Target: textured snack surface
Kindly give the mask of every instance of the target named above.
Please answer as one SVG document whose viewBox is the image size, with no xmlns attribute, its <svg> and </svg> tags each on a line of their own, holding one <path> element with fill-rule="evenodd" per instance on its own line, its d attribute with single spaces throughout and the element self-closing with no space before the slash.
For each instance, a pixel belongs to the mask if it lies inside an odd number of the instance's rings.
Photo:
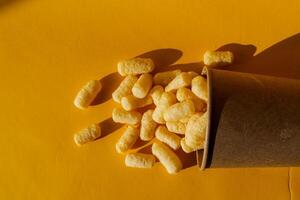
<svg viewBox="0 0 300 200">
<path fill-rule="evenodd" d="M 186 124 L 182 122 L 178 121 L 174 122 L 166 122 L 166 126 L 169 131 L 172 132 L 179 134 L 180 134 L 184 135 L 185 133 L 186 128 Z"/>
<path fill-rule="evenodd" d="M 129 153 L 131 154 L 127 154 L 125 158 L 125 164 L 127 167 L 142 168 L 150 168 L 154 165 L 156 160 L 154 156 L 150 154 L 136 153 Z"/>
<path fill-rule="evenodd" d="M 94 140 L 100 137 L 101 135 L 101 129 L 99 125 L 97 124 L 93 124 L 89 126 L 88 127 L 81 130 L 77 133 L 74 135 L 74 139 L 75 143 L 79 146 L 86 143 Z"/>
<path fill-rule="evenodd" d="M 82 88 L 78 93 L 74 101 L 74 105 L 78 108 L 83 109 L 87 108 L 92 102 L 100 91 L 101 91 L 102 87 L 100 81 L 96 80 L 91 80 L 82 87 Z"/>
<path fill-rule="evenodd" d="M 152 59 L 148 58 L 135 58 L 131 59 L 122 61 L 119 62 L 117 67 L 118 69 L 118 71 L 121 76 L 132 75 L 136 75 L 145 73 L 149 73 L 153 71 L 155 67 L 153 62 Z"/>
<path fill-rule="evenodd" d="M 132 125 L 136 125 L 140 123 L 142 116 L 139 112 L 135 111 L 127 111 L 121 108 L 114 108 L 112 114 L 112 118 L 114 122 L 126 124 Z"/>
<path fill-rule="evenodd" d="M 179 121 L 179 120 L 184 118 L 189 117 L 193 114 L 194 114 L 195 110 L 194 104 L 191 100 L 187 100 L 179 103 L 177 103 L 167 108 L 164 113 L 164 120 L 168 122 L 171 121 Z"/>
<path fill-rule="evenodd" d="M 136 97 L 132 95 L 130 95 L 123 97 L 121 100 L 121 104 L 123 108 L 124 109 L 128 111 L 129 111 L 140 108 L 147 106 L 152 104 L 153 102 L 152 98 L 150 96 L 146 96 L 146 97 L 142 99 L 136 98 Z"/>
<path fill-rule="evenodd" d="M 207 112 L 205 113 L 197 113 L 192 116 L 189 120 L 187 125 L 186 128 L 185 138 L 186 144 L 192 148 L 197 149 L 201 149 L 203 146 L 203 142 L 205 139 L 206 130 L 207 124 Z"/>
<path fill-rule="evenodd" d="M 233 63 L 234 59 L 233 53 L 229 51 L 207 51 L 204 53 L 203 60 L 205 65 L 210 66 L 225 66 Z"/>
<path fill-rule="evenodd" d="M 168 92 L 176 91 L 178 89 L 182 87 L 186 87 L 190 85 L 191 84 L 192 76 L 192 75 L 187 72 L 183 72 L 178 75 L 165 87 L 165 91 Z"/>
<path fill-rule="evenodd" d="M 152 75 L 150 74 L 142 74 L 138 79 L 134 85 L 132 89 L 132 93 L 135 97 L 140 98 L 145 98 L 152 86 Z"/>
<path fill-rule="evenodd" d="M 152 119 L 153 110 L 148 110 L 143 114 L 141 122 L 141 127 L 140 136 L 141 140 L 146 141 L 147 141 L 151 140 L 154 136 L 156 127 L 157 127 L 157 123 Z"/>
<path fill-rule="evenodd" d="M 179 172 L 182 168 L 182 164 L 179 158 L 178 157 L 170 148 L 163 144 L 159 142 L 155 142 L 152 146 L 152 152 L 154 156 L 158 158 L 158 159 L 166 169 L 168 173 L 173 174 Z"/>
<path fill-rule="evenodd" d="M 197 97 L 190 89 L 186 88 L 179 88 L 176 93 L 176 97 L 179 102 L 181 102 L 189 99 L 190 100 L 194 103 L 195 109 L 198 112 L 200 112 L 206 109 L 206 102 L 203 100 Z"/>
<path fill-rule="evenodd" d="M 181 73 L 181 70 L 172 70 L 174 71 L 169 71 L 157 73 L 154 77 L 153 80 L 154 80 L 154 84 L 156 85 L 160 85 L 165 86 L 169 84 L 175 77 Z"/>
<path fill-rule="evenodd" d="M 122 98 L 126 96 L 131 95 L 131 92 L 132 88 L 138 79 L 136 76 L 132 75 L 127 75 L 120 84 L 118 88 L 112 93 L 112 97 L 115 102 L 120 103 Z"/>
<path fill-rule="evenodd" d="M 180 142 L 181 138 L 177 135 L 176 134 L 171 132 L 164 126 L 161 126 L 161 125 L 156 129 L 155 134 L 155 136 L 157 139 L 171 147 L 172 149 L 176 150 L 180 148 Z"/>
<path fill-rule="evenodd" d="M 192 81 L 192 85 L 191 88 L 193 93 L 198 97 L 203 100 L 207 102 L 208 98 L 207 83 L 206 79 L 205 78 L 201 76 L 199 76 L 195 77 Z"/>
<path fill-rule="evenodd" d="M 129 125 L 123 134 L 119 139 L 116 145 L 116 149 L 118 153 L 123 153 L 129 150 L 135 143 L 139 136 L 139 129 L 136 127 L 130 126 Z"/>
</svg>

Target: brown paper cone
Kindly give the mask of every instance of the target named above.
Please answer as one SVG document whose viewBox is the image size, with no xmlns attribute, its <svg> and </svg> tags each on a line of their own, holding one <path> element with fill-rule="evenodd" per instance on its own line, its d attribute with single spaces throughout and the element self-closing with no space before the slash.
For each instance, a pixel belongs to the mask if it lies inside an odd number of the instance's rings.
<svg viewBox="0 0 300 200">
<path fill-rule="evenodd" d="M 203 155 L 199 151 L 197 157 L 200 169 L 209 168 L 244 167 L 263 167 L 286 166 L 300 166 L 300 81 L 291 79 L 270 77 L 253 74 L 241 73 L 212 69 L 208 69 L 207 74 L 209 95 L 208 104 L 208 109 L 209 119 L 207 130 L 206 145 Z"/>
</svg>

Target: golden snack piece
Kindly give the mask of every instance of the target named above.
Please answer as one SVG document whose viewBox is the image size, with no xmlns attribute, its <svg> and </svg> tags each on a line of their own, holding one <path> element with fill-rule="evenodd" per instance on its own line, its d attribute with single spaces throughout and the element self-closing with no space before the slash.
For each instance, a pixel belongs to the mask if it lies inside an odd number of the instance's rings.
<svg viewBox="0 0 300 200">
<path fill-rule="evenodd" d="M 178 75 L 165 87 L 165 91 L 167 92 L 171 92 L 175 91 L 180 88 L 183 87 L 185 87 L 190 86 L 192 78 L 192 75 L 187 72 L 183 72 Z"/>
<path fill-rule="evenodd" d="M 164 88 L 160 85 L 158 85 L 154 86 L 150 91 L 149 94 L 152 98 L 155 105 L 157 106 L 159 103 L 160 98 L 161 96 L 164 92 Z"/>
<path fill-rule="evenodd" d="M 186 128 L 186 124 L 182 122 L 178 121 L 174 122 L 166 122 L 166 126 L 169 131 L 175 133 L 184 135 L 185 133 Z"/>
<path fill-rule="evenodd" d="M 188 120 L 189 122 L 190 117 L 191 116 L 187 117 L 186 117 L 179 120 L 179 122 L 186 124 L 187 124 Z"/>
<path fill-rule="evenodd" d="M 128 126 L 127 128 L 116 144 L 116 151 L 119 153 L 124 153 L 130 149 L 135 143 L 137 140 L 139 136 L 139 129 L 136 127 L 132 126 Z"/>
<path fill-rule="evenodd" d="M 126 111 L 130 111 L 135 109 L 144 107 L 152 104 L 153 102 L 152 98 L 150 96 L 146 96 L 146 97 L 142 99 L 136 98 L 136 97 L 132 95 L 128 95 L 128 96 L 122 98 L 121 101 L 122 108 L 126 110 Z"/>
<path fill-rule="evenodd" d="M 113 121 L 119 123 L 132 125 L 136 125 L 140 123 L 142 116 L 139 112 L 135 111 L 127 111 L 121 108 L 114 108 L 112 113 L 112 117 Z"/>
<path fill-rule="evenodd" d="M 186 153 L 190 153 L 195 151 L 198 150 L 191 147 L 186 144 L 185 138 L 182 138 L 180 143 L 183 151 Z M 198 148 L 203 149 L 203 146 L 204 142 L 203 142 L 201 147 Z"/>
<path fill-rule="evenodd" d="M 160 141 L 166 144 L 172 148 L 172 149 L 176 150 L 180 148 L 180 142 L 181 138 L 177 135 L 176 134 L 169 131 L 168 130 L 165 126 L 159 125 L 161 126 L 158 126 L 155 132 L 155 137 Z"/>
<path fill-rule="evenodd" d="M 234 59 L 234 56 L 232 52 L 228 51 L 207 51 L 204 53 L 203 60 L 204 64 L 208 66 L 225 66 L 233 63 Z"/>
<path fill-rule="evenodd" d="M 186 88 L 179 88 L 176 93 L 176 97 L 179 102 L 182 102 L 189 99 L 189 100 L 193 101 L 195 107 L 195 111 L 198 112 L 204 111 L 206 108 L 206 102 L 203 100 L 197 97 L 190 89 Z"/>
<path fill-rule="evenodd" d="M 145 98 L 148 93 L 150 90 L 152 86 L 153 81 L 152 80 L 152 75 L 150 74 L 142 74 L 139 78 L 134 85 L 132 89 L 132 93 L 135 97 L 140 98 Z"/>
<path fill-rule="evenodd" d="M 81 90 L 79 91 L 74 101 L 74 105 L 78 108 L 81 109 L 85 109 L 90 105 L 102 88 L 100 81 L 96 80 L 91 80 L 83 86 Z"/>
<path fill-rule="evenodd" d="M 122 98 L 131 94 L 131 92 L 132 88 L 138 79 L 136 76 L 132 75 L 127 75 L 120 84 L 118 88 L 112 93 L 112 97 L 115 102 L 120 103 Z"/>
<path fill-rule="evenodd" d="M 203 148 L 203 142 L 205 139 L 207 123 L 208 123 L 208 117 L 207 112 L 205 113 L 195 113 L 189 120 L 186 127 L 185 138 L 186 143 L 188 146 L 197 150 Z"/>
<path fill-rule="evenodd" d="M 137 153 L 129 153 L 131 154 L 127 154 L 125 158 L 125 164 L 127 167 L 140 168 L 152 168 L 155 163 L 156 159 L 153 155 L 149 154 Z"/>
<path fill-rule="evenodd" d="M 154 76 L 153 80 L 155 85 L 160 85 L 165 86 L 169 84 L 175 77 L 181 73 L 181 70 L 174 70 L 172 71 L 160 72 L 154 75 Z"/>
<path fill-rule="evenodd" d="M 175 121 L 179 121 L 179 120 L 190 116 L 195 113 L 195 109 L 194 104 L 191 100 L 185 100 L 185 101 L 178 103 L 175 104 L 167 108 L 164 112 L 164 119 L 166 122 Z"/>
<path fill-rule="evenodd" d="M 195 77 L 192 81 L 191 86 L 192 84 L 191 88 L 192 92 L 198 97 L 203 100 L 207 102 L 208 98 L 208 95 L 207 82 L 205 78 L 201 76 L 199 76 Z"/>
<path fill-rule="evenodd" d="M 182 168 L 182 164 L 180 160 L 176 154 L 168 147 L 162 143 L 158 142 L 154 142 L 152 146 L 152 152 L 154 156 L 158 158 L 158 159 L 166 169 L 169 174 L 173 174 L 179 172 Z"/>
<path fill-rule="evenodd" d="M 88 142 L 89 142 L 93 141 L 101 136 L 101 129 L 99 125 L 97 124 L 93 124 L 89 126 L 88 127 L 81 130 L 77 133 L 74 136 L 74 140 L 77 145 L 80 146 Z"/>
<path fill-rule="evenodd" d="M 164 124 L 165 123 L 164 116 L 164 112 L 167 108 L 176 103 L 176 98 L 175 94 L 174 94 L 170 92 L 164 92 L 161 96 L 161 97 L 157 106 L 154 110 L 154 111 L 152 116 L 154 121 L 160 124 Z"/>
<path fill-rule="evenodd" d="M 157 124 L 152 118 L 153 110 L 150 109 L 143 114 L 141 122 L 140 139 L 144 141 L 149 141 L 154 137 L 156 126 L 157 128 Z"/>
<path fill-rule="evenodd" d="M 122 76 L 132 75 L 136 75 L 140 74 L 149 73 L 153 71 L 155 67 L 153 62 L 152 59 L 148 58 L 132 58 L 134 59 L 124 60 L 119 62 L 117 67 L 118 69 L 118 73 Z"/>
</svg>

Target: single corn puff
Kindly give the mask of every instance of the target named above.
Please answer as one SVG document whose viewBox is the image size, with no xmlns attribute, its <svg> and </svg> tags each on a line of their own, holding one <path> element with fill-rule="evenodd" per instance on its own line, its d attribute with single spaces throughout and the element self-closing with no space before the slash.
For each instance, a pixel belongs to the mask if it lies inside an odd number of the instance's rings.
<svg viewBox="0 0 300 200">
<path fill-rule="evenodd" d="M 139 78 L 134 85 L 132 89 L 132 93 L 135 97 L 140 98 L 145 98 L 148 93 L 150 90 L 152 86 L 152 75 L 150 74 L 142 74 Z"/>
<path fill-rule="evenodd" d="M 179 121 L 179 120 L 190 116 L 195 113 L 195 109 L 194 104 L 191 100 L 185 100 L 185 101 L 178 103 L 175 104 L 167 108 L 164 112 L 164 119 L 166 122 L 173 121 Z"/>
<path fill-rule="evenodd" d="M 92 102 L 100 91 L 101 91 L 102 87 L 100 81 L 96 80 L 92 80 L 90 81 L 82 87 L 82 88 L 78 93 L 74 101 L 74 105 L 78 108 L 83 109 L 87 108 Z"/>
<path fill-rule="evenodd" d="M 127 167 L 140 168 L 150 168 L 154 165 L 156 160 L 154 156 L 150 154 L 136 153 L 129 153 L 131 154 L 127 154 L 125 158 L 125 164 Z"/>
<path fill-rule="evenodd" d="M 145 73 L 149 73 L 153 71 L 155 67 L 153 62 L 152 59 L 148 58 L 132 58 L 134 59 L 124 60 L 119 62 L 117 67 L 118 69 L 118 71 L 121 76 L 132 75 L 136 75 Z"/>
<path fill-rule="evenodd" d="M 186 128 L 186 124 L 179 121 L 175 121 L 177 122 L 166 122 L 166 126 L 169 131 L 175 133 L 184 135 L 185 133 Z"/>
<path fill-rule="evenodd" d="M 146 141 L 147 141 L 151 140 L 154 136 L 156 127 L 157 127 L 157 123 L 152 119 L 153 110 L 149 109 L 151 110 L 146 111 L 143 115 L 141 122 L 141 127 L 140 136 L 141 140 Z"/>
<path fill-rule="evenodd" d="M 162 142 L 168 145 L 173 149 L 176 150 L 180 148 L 180 142 L 181 138 L 177 135 L 176 134 L 169 131 L 168 130 L 165 126 L 158 126 L 155 132 L 155 137 Z"/>
<path fill-rule="evenodd" d="M 168 173 L 173 174 L 179 172 L 182 168 L 182 164 L 179 158 L 178 157 L 170 148 L 163 144 L 159 142 L 155 142 L 152 146 L 152 152 L 154 156 L 158 158 L 158 159 L 166 169 Z"/>
<path fill-rule="evenodd" d="M 208 98 L 207 82 L 205 78 L 201 76 L 199 76 L 195 77 L 192 81 L 192 84 L 191 89 L 194 94 L 201 99 L 207 102 Z"/>
<path fill-rule="evenodd" d="M 99 125 L 97 124 L 93 124 L 89 126 L 88 127 L 83 129 L 74 135 L 74 139 L 75 143 L 79 146 L 88 142 L 93 141 L 101 136 L 101 129 Z"/>
<path fill-rule="evenodd" d="M 140 123 L 142 116 L 139 112 L 135 111 L 127 111 L 121 108 L 114 108 L 112 114 L 112 118 L 114 122 L 126 124 L 132 125 L 136 125 Z"/>
<path fill-rule="evenodd" d="M 208 123 L 208 119 L 207 112 L 205 113 L 197 113 L 192 116 L 188 122 L 187 126 L 186 127 L 185 140 L 187 145 L 194 149 L 199 149 L 203 148 L 203 142 L 205 139 L 207 123 Z"/>
<path fill-rule="evenodd" d="M 156 74 L 155 75 L 153 79 L 155 85 L 160 85 L 165 86 L 169 84 L 175 77 L 181 73 L 181 70 L 174 70 L 172 71 L 160 72 Z"/>
<path fill-rule="evenodd" d="M 180 88 L 183 87 L 185 87 L 190 86 L 192 78 L 192 76 L 187 72 L 183 72 L 178 75 L 165 87 L 165 91 L 167 92 L 171 92 L 175 91 Z"/>
<path fill-rule="evenodd" d="M 132 126 L 128 126 L 127 128 L 116 144 L 116 151 L 119 153 L 124 153 L 130 149 L 135 143 L 137 140 L 139 136 L 139 129 L 136 127 Z"/>
<path fill-rule="evenodd" d="M 207 51 L 204 53 L 203 60 L 205 65 L 210 66 L 225 66 L 233 63 L 234 60 L 234 56 L 232 52 L 228 51 Z"/>
<path fill-rule="evenodd" d="M 149 94 L 152 98 L 155 105 L 157 106 L 159 103 L 160 98 L 161 96 L 164 92 L 164 88 L 160 85 L 158 85 L 154 86 L 150 91 Z"/>
</svg>

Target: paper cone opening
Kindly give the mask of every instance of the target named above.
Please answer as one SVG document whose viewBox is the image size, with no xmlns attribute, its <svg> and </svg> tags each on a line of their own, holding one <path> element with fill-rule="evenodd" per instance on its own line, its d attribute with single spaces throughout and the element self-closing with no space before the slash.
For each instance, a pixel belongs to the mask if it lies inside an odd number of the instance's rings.
<svg viewBox="0 0 300 200">
<path fill-rule="evenodd" d="M 204 72 L 207 76 L 208 89 L 209 93 L 208 98 L 208 123 L 206 137 L 206 143 L 203 153 L 198 150 L 197 155 L 198 164 L 201 169 L 208 168 L 247 167 L 263 167 L 286 166 L 300 166 L 300 81 L 291 79 L 281 78 L 213 69 L 204 69 Z"/>
</svg>

